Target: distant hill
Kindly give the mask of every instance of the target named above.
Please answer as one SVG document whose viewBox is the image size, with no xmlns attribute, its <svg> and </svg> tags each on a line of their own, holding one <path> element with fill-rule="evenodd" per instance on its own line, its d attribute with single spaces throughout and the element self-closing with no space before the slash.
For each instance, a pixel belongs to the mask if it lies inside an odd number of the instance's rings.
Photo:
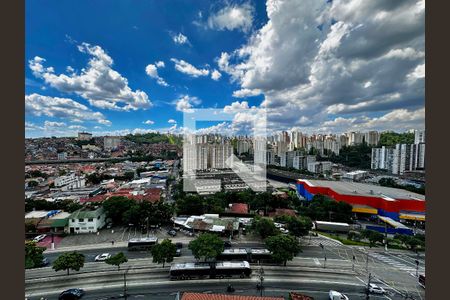
<svg viewBox="0 0 450 300">
<path fill-rule="evenodd" d="M 387 146 L 389 147 L 394 146 L 397 144 L 413 144 L 414 142 L 414 133 L 403 133 L 387 132 L 383 132 L 382 134 L 381 132 L 379 144 L 381 146 Z"/>
</svg>

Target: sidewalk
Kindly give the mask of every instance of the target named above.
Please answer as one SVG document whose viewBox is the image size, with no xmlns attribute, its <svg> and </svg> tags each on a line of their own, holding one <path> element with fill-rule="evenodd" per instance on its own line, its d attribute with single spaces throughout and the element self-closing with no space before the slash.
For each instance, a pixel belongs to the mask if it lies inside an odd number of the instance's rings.
<svg viewBox="0 0 450 300">
<path fill-rule="evenodd" d="M 54 253 L 65 252 L 85 250 L 98 249 L 107 249 L 120 248 L 127 247 L 128 243 L 127 241 L 122 241 L 120 242 L 115 242 L 113 246 L 110 242 L 106 243 L 100 243 L 88 244 L 68 246 L 56 247 L 54 250 L 48 249 L 43 253 Z M 168 238 L 174 243 L 180 242 L 186 245 L 195 238 L 193 237 L 182 236 L 178 237 L 174 237 Z M 235 243 L 239 242 L 244 248 L 246 243 L 247 244 L 262 243 L 258 240 L 249 240 L 237 239 L 235 240 L 231 240 Z"/>
</svg>

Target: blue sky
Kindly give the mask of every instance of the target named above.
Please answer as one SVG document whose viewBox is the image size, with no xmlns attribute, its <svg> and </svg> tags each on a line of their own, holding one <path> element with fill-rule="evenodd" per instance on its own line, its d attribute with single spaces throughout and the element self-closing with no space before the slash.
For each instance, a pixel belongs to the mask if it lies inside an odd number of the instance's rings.
<svg viewBox="0 0 450 300">
<path fill-rule="evenodd" d="M 25 107 L 26 137 L 72 135 L 81 130 L 102 134 L 122 134 L 153 130 L 177 132 L 182 126 L 183 112 L 195 108 L 263 108 L 267 110 L 268 124 L 272 130 L 297 129 L 308 132 L 340 132 L 356 128 L 385 130 L 394 125 L 400 130 L 424 127 L 424 4 L 420 1 L 400 1 L 396 4 L 386 2 L 362 4 L 356 1 L 310 1 L 304 0 L 280 2 L 276 0 L 259 1 L 26 1 Z M 230 123 L 222 129 L 232 130 Z M 382 27 L 392 28 L 388 34 Z"/>
</svg>

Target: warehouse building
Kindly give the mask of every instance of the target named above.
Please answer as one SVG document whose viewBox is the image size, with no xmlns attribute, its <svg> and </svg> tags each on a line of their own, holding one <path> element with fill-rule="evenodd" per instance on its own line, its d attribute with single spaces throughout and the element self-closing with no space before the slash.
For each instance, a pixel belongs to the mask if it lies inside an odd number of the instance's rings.
<svg viewBox="0 0 450 300">
<path fill-rule="evenodd" d="M 308 180 L 298 179 L 296 184 L 298 194 L 308 200 L 312 200 L 313 196 L 317 194 L 321 194 L 329 197 L 337 201 L 343 201 L 353 206 L 353 212 L 358 213 L 387 217 L 396 221 L 402 220 L 425 221 L 425 196 L 402 189 L 386 187 L 362 183 L 337 181 L 315 180 Z"/>
</svg>

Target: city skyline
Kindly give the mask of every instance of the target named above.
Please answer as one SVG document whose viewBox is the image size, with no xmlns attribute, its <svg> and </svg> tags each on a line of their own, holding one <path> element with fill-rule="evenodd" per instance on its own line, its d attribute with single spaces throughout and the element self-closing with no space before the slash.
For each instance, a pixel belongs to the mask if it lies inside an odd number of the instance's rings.
<svg viewBox="0 0 450 300">
<path fill-rule="evenodd" d="M 206 1 L 197 1 L 189 5 L 176 1 L 170 5 L 158 2 L 123 4 L 109 4 L 105 11 L 102 2 L 90 3 L 81 1 L 76 4 L 52 2 L 50 6 L 26 1 L 25 107 L 26 137 L 74 136 L 80 131 L 87 131 L 97 135 L 120 135 L 155 131 L 181 133 L 183 114 L 197 108 L 266 109 L 269 131 L 297 129 L 306 133 L 340 133 L 349 131 L 390 130 L 401 132 L 411 129 L 424 129 L 424 2 L 372 3 L 329 1 L 276 2 L 240 1 L 210 3 Z M 228 129 L 231 124 L 223 122 L 203 126 Z"/>
</svg>

